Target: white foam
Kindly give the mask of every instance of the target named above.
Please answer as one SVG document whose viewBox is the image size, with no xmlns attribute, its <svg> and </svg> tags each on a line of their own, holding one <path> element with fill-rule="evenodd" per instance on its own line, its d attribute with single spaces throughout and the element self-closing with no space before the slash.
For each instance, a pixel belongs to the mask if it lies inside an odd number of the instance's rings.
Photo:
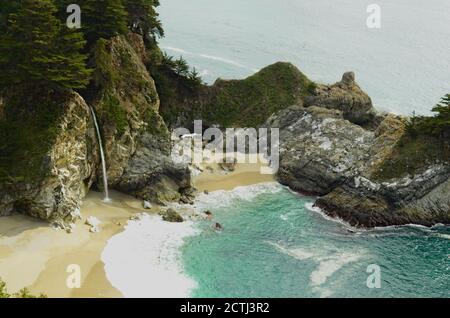
<svg viewBox="0 0 450 318">
<path fill-rule="evenodd" d="M 304 205 L 307 210 L 318 213 L 320 215 L 326 220 L 338 223 L 343 226 L 348 230 L 350 230 L 356 234 L 359 234 L 367 230 L 355 227 L 350 224 L 342 219 L 337 217 L 335 218 L 331 217 L 324 212 L 321 208 L 314 206 L 314 202 L 309 202 Z"/>
<path fill-rule="evenodd" d="M 268 241 L 267 244 L 274 246 L 277 250 L 286 255 L 288 255 L 294 258 L 302 261 L 307 260 L 311 260 L 318 264 L 314 270 L 310 273 L 310 284 L 313 290 L 319 293 L 321 297 L 329 297 L 332 295 L 332 291 L 324 287 L 323 286 L 332 275 L 348 264 L 357 261 L 362 258 L 363 252 L 358 253 L 346 251 L 337 253 L 331 253 L 319 249 L 316 251 L 312 251 L 300 248 L 287 248 L 277 243 Z M 329 253 L 328 256 L 324 253 Z"/>
<path fill-rule="evenodd" d="M 172 223 L 162 221 L 161 216 L 143 214 L 139 220 L 129 221 L 124 231 L 109 240 L 102 254 L 102 260 L 105 264 L 105 269 L 108 280 L 126 297 L 150 297 L 154 298 L 167 297 L 188 297 L 193 289 L 197 287 L 196 282 L 186 275 L 180 262 L 181 254 L 180 249 L 184 243 L 184 239 L 199 233 L 192 222 Z"/>
<path fill-rule="evenodd" d="M 446 234 L 444 234 L 438 233 L 437 236 L 441 238 L 450 240 L 450 235 Z"/>
<path fill-rule="evenodd" d="M 275 182 L 269 182 L 267 183 L 263 183 L 247 186 L 241 186 L 229 191 L 223 190 L 214 191 L 207 194 L 202 193 L 198 195 L 194 203 L 194 208 L 200 212 L 206 209 L 227 207 L 238 201 L 250 201 L 254 200 L 258 196 L 264 194 L 271 194 L 280 192 L 283 190 L 283 186 Z"/>
</svg>

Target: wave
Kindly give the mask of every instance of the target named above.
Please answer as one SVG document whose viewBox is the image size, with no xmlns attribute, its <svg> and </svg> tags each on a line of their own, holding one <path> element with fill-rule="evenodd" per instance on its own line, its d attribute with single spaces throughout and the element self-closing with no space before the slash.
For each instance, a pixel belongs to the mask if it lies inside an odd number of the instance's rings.
<svg viewBox="0 0 450 318">
<path fill-rule="evenodd" d="M 220 190 L 211 192 L 207 194 L 202 193 L 198 195 L 194 203 L 194 208 L 200 212 L 202 212 L 206 209 L 227 207 L 240 201 L 251 201 L 260 195 L 278 193 L 284 190 L 282 186 L 276 182 L 268 182 L 253 185 L 236 187 L 235 189 L 227 191 L 228 190 Z"/>
<path fill-rule="evenodd" d="M 200 57 L 216 61 L 220 62 L 234 66 L 247 69 L 251 69 L 246 66 L 238 62 L 226 58 L 215 56 L 204 54 L 199 54 Z M 252 68 L 251 70 L 253 70 Z"/>
<path fill-rule="evenodd" d="M 123 232 L 111 238 L 108 242 L 102 254 L 102 260 L 105 264 L 105 271 L 108 279 L 114 287 L 118 289 L 125 297 L 149 297 L 153 298 L 172 297 L 180 298 L 189 297 L 192 290 L 196 288 L 197 283 L 184 273 L 181 263 L 181 253 L 180 249 L 187 237 L 199 234 L 193 222 L 174 223 L 164 222 L 160 216 L 154 215 L 142 214 L 138 220 L 129 221 Z"/>
<path fill-rule="evenodd" d="M 309 202 L 304 205 L 307 210 L 318 213 L 320 215 L 325 219 L 328 221 L 332 221 L 333 222 L 338 223 L 346 228 L 347 230 L 356 234 L 360 234 L 366 231 L 368 231 L 367 230 L 359 228 L 353 226 L 349 223 L 340 218 L 336 217 L 336 218 L 328 216 L 321 208 L 314 206 L 314 202 Z"/>
<path fill-rule="evenodd" d="M 332 276 L 343 267 L 349 264 L 360 260 L 364 253 L 362 252 L 357 253 L 353 252 L 345 251 L 337 253 L 330 253 L 326 256 L 327 251 L 318 252 L 300 248 L 287 248 L 275 242 L 267 241 L 268 244 L 276 248 L 279 252 L 292 257 L 301 261 L 308 260 L 314 261 L 317 265 L 310 275 L 310 285 L 315 292 L 319 293 L 321 297 L 329 297 L 332 295 L 332 291 L 323 286 L 331 276 Z"/>
<path fill-rule="evenodd" d="M 187 51 L 183 49 L 169 46 L 161 46 L 162 49 L 171 51 L 184 54 L 192 54 Z"/>
</svg>

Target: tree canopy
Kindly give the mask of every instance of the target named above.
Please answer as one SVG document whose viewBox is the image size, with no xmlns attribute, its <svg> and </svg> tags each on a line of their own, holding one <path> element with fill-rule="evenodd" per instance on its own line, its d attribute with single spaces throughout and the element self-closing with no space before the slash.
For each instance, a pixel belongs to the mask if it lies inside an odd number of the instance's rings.
<svg viewBox="0 0 450 318">
<path fill-rule="evenodd" d="M 52 0 L 24 0 L 16 2 L 18 6 L 15 12 L 9 13 L 4 31 L 0 38 L 0 66 L 3 71 L 0 75 L 0 82 L 1 86 L 17 84 L 24 82 L 35 82 L 58 85 L 69 88 L 82 88 L 88 84 L 90 72 L 86 67 L 85 62 L 86 58 L 81 52 L 85 44 L 82 33 L 66 28 L 56 16 L 57 9 Z"/>
</svg>

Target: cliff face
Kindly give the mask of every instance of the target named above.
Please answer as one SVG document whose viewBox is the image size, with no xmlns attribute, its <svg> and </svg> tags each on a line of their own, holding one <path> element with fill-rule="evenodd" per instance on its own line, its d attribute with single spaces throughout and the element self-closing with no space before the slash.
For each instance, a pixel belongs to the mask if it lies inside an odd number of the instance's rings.
<svg viewBox="0 0 450 318">
<path fill-rule="evenodd" d="M 141 37 L 131 34 L 127 38 L 120 37 L 98 42 L 92 62 L 95 67 L 95 82 L 83 94 L 86 100 L 74 91 L 34 87 L 17 88 L 1 94 L 0 105 L 0 131 L 2 143 L 0 149 L 0 216 L 16 212 L 27 214 L 64 225 L 78 217 L 81 201 L 92 185 L 103 188 L 97 137 L 89 107 L 93 108 L 98 117 L 106 158 L 108 179 L 111 187 L 147 200 L 163 204 L 172 200 L 188 202 L 192 199 L 190 172 L 187 166 L 173 163 L 170 157 L 170 134 L 159 112 L 159 100 L 155 85 L 143 62 L 148 57 Z"/>
<path fill-rule="evenodd" d="M 134 34 L 129 34 L 127 39 L 123 37 L 116 37 L 109 41 L 100 41 L 97 45 L 96 51 L 97 81 L 96 93 L 92 103 L 98 115 L 106 150 L 107 170 L 108 179 L 111 187 L 143 199 L 159 203 L 182 199 L 187 202 L 192 191 L 191 186 L 190 173 L 187 167 L 173 163 L 170 157 L 170 135 L 165 123 L 159 113 L 159 99 L 154 82 L 143 63 L 148 58 L 142 38 Z"/>
<path fill-rule="evenodd" d="M 290 107 L 272 116 L 264 126 L 280 128 L 280 167 L 278 175 L 279 181 L 300 192 L 321 196 L 315 203 L 333 217 L 339 217 L 356 226 L 371 227 L 415 223 L 429 226 L 438 223 L 450 223 L 450 198 L 445 194 L 450 185 L 449 163 L 436 153 L 429 156 L 433 159 L 426 161 L 419 158 L 413 162 L 405 149 L 410 149 L 412 141 L 405 137 L 406 119 L 400 116 L 376 113 L 371 106 L 370 99 L 353 81 L 355 75 L 346 73 L 341 82 L 328 87 L 320 86 L 304 106 L 296 106 Z M 429 139 L 428 150 L 421 149 L 429 152 L 437 142 Z M 417 148 L 411 152 L 417 156 Z M 424 141 L 413 141 L 421 145 Z"/>
<path fill-rule="evenodd" d="M 8 215 L 14 211 L 52 221 L 71 222 L 79 216 L 79 204 L 94 180 L 98 157 L 97 143 L 93 124 L 89 108 L 80 95 L 72 91 L 64 90 L 48 90 L 35 87 L 20 87 L 5 93 L 1 106 L 0 130 L 2 143 L 1 150 L 0 215 Z"/>
</svg>

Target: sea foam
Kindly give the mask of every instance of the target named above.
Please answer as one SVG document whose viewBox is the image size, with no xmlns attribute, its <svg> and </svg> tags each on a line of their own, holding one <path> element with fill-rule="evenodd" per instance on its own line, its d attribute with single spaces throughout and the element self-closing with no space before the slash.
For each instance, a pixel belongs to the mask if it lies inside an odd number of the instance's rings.
<svg viewBox="0 0 450 318">
<path fill-rule="evenodd" d="M 180 249 L 184 243 L 184 238 L 198 234 L 192 222 L 174 223 L 164 222 L 160 216 L 143 214 L 139 220 L 129 221 L 123 232 L 111 238 L 108 242 L 102 254 L 102 260 L 105 264 L 105 269 L 108 280 L 126 297 L 148 297 L 152 298 L 169 297 L 189 297 L 191 291 L 196 287 L 196 283 L 184 273 L 181 262 L 181 253 Z"/>
</svg>

